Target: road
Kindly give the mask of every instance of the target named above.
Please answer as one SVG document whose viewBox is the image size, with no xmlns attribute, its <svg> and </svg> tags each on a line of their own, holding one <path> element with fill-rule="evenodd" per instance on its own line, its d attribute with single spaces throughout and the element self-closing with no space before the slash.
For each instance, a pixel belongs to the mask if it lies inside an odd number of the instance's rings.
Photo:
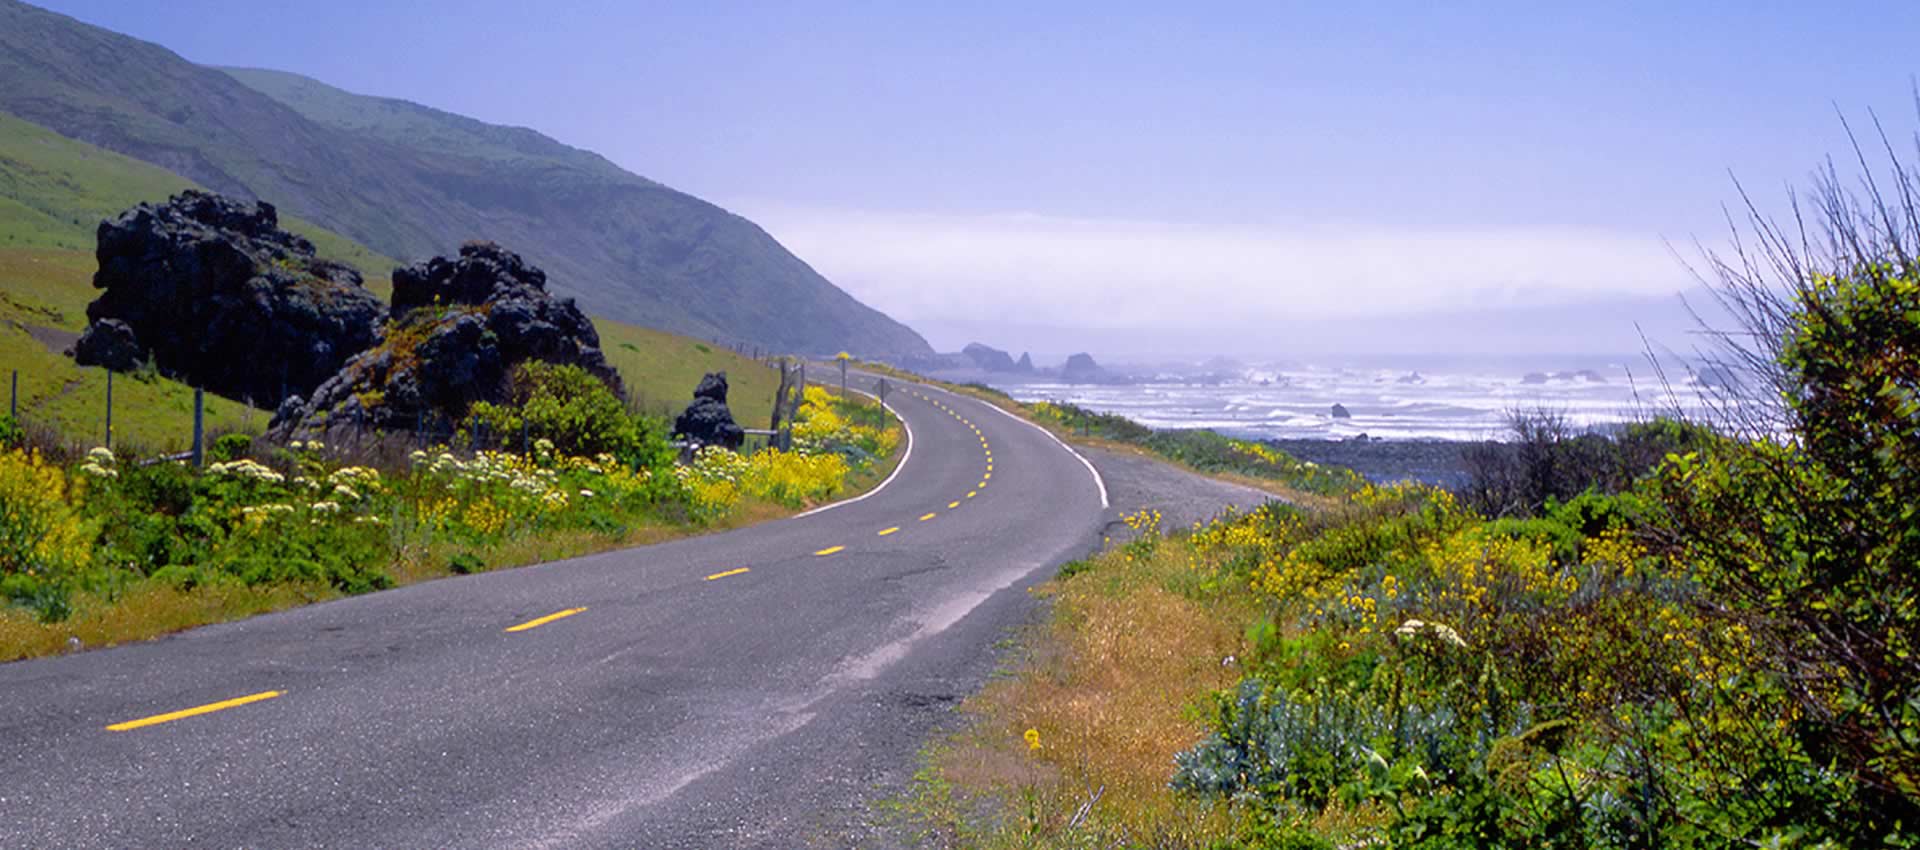
<svg viewBox="0 0 1920 850">
<path fill-rule="evenodd" d="M 854 502 L 742 530 L 512 570 L 447 579 L 199 629 L 154 642 L 0 666 L 0 847 L 742 847 L 851 846 L 862 842 L 876 797 L 900 786 L 923 740 L 993 669 L 995 644 L 1032 612 L 1025 587 L 1093 547 L 1120 510 L 1159 498 L 1185 508 L 1258 499 L 1133 459 L 1101 458 L 1112 481 L 1048 434 L 981 401 L 915 386 L 888 396 L 911 432 L 910 454 L 887 485 Z"/>
</svg>

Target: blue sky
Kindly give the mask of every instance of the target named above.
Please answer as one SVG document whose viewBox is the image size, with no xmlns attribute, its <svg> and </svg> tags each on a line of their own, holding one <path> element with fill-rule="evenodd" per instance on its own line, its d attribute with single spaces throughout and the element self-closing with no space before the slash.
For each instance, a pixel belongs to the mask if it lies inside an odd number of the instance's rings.
<svg viewBox="0 0 1920 850">
<path fill-rule="evenodd" d="M 912 323 L 979 322 L 1007 312 L 1034 326 L 1194 327 L 1209 321 L 1207 306 L 1231 297 L 1248 326 L 1282 317 L 1412 314 L 1459 307 L 1533 306 L 1669 293 L 1690 282 L 1663 242 L 1719 236 L 1730 169 L 1769 202 L 1845 143 L 1833 106 L 1861 120 L 1874 108 L 1904 144 L 1915 125 L 1910 77 L 1919 69 L 1920 3 L 1374 4 L 1184 4 L 386 3 L 68 2 L 48 4 L 81 19 L 163 44 L 194 61 L 294 70 L 356 92 L 400 97 L 491 121 L 528 126 L 752 217 L 850 291 Z"/>
</svg>

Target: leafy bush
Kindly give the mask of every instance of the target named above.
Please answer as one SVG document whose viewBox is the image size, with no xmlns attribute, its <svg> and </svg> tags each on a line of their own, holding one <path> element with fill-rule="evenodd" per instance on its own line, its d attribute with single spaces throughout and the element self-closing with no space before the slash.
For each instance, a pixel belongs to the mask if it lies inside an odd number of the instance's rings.
<svg viewBox="0 0 1920 850">
<path fill-rule="evenodd" d="M 43 461 L 37 453 L 18 449 L 0 450 L 0 593 L 14 600 L 28 602 L 45 622 L 63 619 L 70 611 L 66 599 L 77 573 L 92 563 L 91 541 L 96 529 L 69 502 L 70 483 L 62 470 Z"/>
<path fill-rule="evenodd" d="M 1798 292 L 1791 335 L 1781 348 L 1780 368 L 1790 391 L 1784 396 L 1796 439 L 1786 443 L 1754 441 L 1685 456 L 1659 480 L 1675 531 L 1674 556 L 1693 565 L 1701 583 L 1728 606 L 1728 618 L 1752 632 L 1769 668 L 1785 683 L 1795 737 L 1810 757 L 1846 771 L 1865 785 L 1854 816 L 1880 829 L 1920 823 L 1920 574 L 1920 514 L 1920 290 L 1920 269 L 1871 265 L 1844 277 L 1821 277 Z"/>
<path fill-rule="evenodd" d="M 579 366 L 530 361 L 515 369 L 509 403 L 498 405 L 483 402 L 473 405 L 471 420 L 506 445 L 523 435 L 529 440 L 547 440 L 562 454 L 581 456 L 611 454 L 626 464 L 658 468 L 661 457 L 671 455 L 666 446 L 665 431 L 659 423 L 630 416 L 623 402 L 605 384 Z"/>
<path fill-rule="evenodd" d="M 24 448 L 27 433 L 15 417 L 8 415 L 0 415 L 0 450 Z"/>
<path fill-rule="evenodd" d="M 208 451 L 209 460 L 218 463 L 228 462 L 246 457 L 251 453 L 253 440 L 250 435 L 242 433 L 229 433 L 220 436 L 214 440 Z"/>
</svg>

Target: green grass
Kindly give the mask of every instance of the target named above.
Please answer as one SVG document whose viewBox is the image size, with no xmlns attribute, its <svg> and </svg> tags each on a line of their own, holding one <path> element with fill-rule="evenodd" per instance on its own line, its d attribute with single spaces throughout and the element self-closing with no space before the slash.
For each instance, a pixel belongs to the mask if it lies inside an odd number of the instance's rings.
<svg viewBox="0 0 1920 850">
<path fill-rule="evenodd" d="M 769 427 L 774 396 L 778 386 L 778 374 L 760 361 L 695 339 L 596 317 L 603 352 L 625 381 L 630 398 L 644 412 L 659 415 L 677 415 L 692 399 L 692 393 L 706 372 L 726 370 L 729 382 L 729 405 L 738 423 L 747 428 Z"/>
<path fill-rule="evenodd" d="M 98 223 L 141 202 L 161 201 L 183 190 L 196 187 L 193 182 L 171 172 L 64 136 L 0 111 L 0 250 L 39 248 L 92 253 Z M 347 238 L 293 216 L 282 216 L 281 226 L 313 241 L 320 256 L 352 265 L 361 271 L 371 287 L 383 292 L 397 262 Z"/>
<path fill-rule="evenodd" d="M 100 445 L 105 436 L 106 371 L 99 368 L 83 368 L 28 333 L 28 326 L 77 333 L 86 326 L 85 306 L 95 295 L 90 283 L 95 264 L 91 255 L 70 249 L 0 247 L 0 395 L 10 391 L 10 375 L 18 372 L 20 415 L 29 425 L 53 429 L 78 446 Z M 114 444 L 165 453 L 186 448 L 191 440 L 192 390 L 181 383 L 156 377 L 141 381 L 124 375 L 114 378 Z M 207 400 L 207 429 L 262 431 L 271 414 L 212 395 Z"/>
<path fill-rule="evenodd" d="M 0 380 L 16 368 L 22 375 L 23 411 L 29 421 L 52 425 L 81 442 L 100 440 L 105 382 L 101 369 L 81 369 L 24 332 L 29 325 L 73 333 L 84 330 L 86 305 L 98 295 L 90 283 L 97 265 L 92 255 L 98 223 L 140 202 L 161 200 L 195 184 L 171 172 L 74 140 L 5 113 L 0 113 L 0 327 L 7 332 L 0 344 Z M 649 413 L 674 415 L 684 408 L 703 374 L 725 369 L 731 382 L 731 406 L 744 426 L 765 428 L 770 416 L 778 376 L 758 361 L 687 337 L 596 318 L 606 356 L 620 372 L 638 406 Z M 116 427 L 120 438 L 161 449 L 186 441 L 191 393 L 184 386 L 162 379 L 148 384 L 116 379 Z M 289 215 L 281 225 L 312 240 L 320 255 L 361 269 L 370 289 L 383 297 L 390 295 L 390 272 L 398 263 L 351 240 Z M 264 427 L 269 414 L 222 401 L 217 425 Z"/>
<path fill-rule="evenodd" d="M 69 358 L 51 350 L 19 328 L 0 324 L 0 382 L 17 370 L 19 382 L 19 406 L 22 419 L 31 426 L 53 428 L 77 446 L 101 445 L 105 436 L 106 370 L 79 367 Z M 122 374 L 113 380 L 115 446 L 136 446 L 148 452 L 176 452 L 189 446 L 191 436 L 192 389 L 163 377 L 141 380 Z M 208 430 L 263 430 L 270 415 L 225 398 L 209 395 L 206 404 Z M 0 393 L 9 389 L 8 384 L 0 383 Z"/>
</svg>

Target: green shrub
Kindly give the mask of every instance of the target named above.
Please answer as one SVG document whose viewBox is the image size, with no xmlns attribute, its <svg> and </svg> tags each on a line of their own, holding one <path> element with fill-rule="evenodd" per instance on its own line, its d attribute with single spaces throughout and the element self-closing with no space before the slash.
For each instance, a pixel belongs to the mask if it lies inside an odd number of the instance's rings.
<svg viewBox="0 0 1920 850">
<path fill-rule="evenodd" d="M 472 553 L 463 551 L 455 554 L 449 559 L 448 568 L 452 573 L 459 575 L 468 575 L 484 571 L 486 567 L 484 560 Z"/>
<path fill-rule="evenodd" d="M 1796 292 L 1789 333 L 1779 352 L 1779 373 L 1794 441 L 1758 440 L 1689 455 L 1673 464 L 1659 483 L 1675 533 L 1674 556 L 1692 565 L 1702 584 L 1757 638 L 1772 672 L 1790 683 L 1795 735 L 1810 756 L 1851 774 L 1865 786 L 1853 816 L 1870 832 L 1920 823 L 1920 571 L 1920 364 L 1920 268 L 1867 265 L 1844 276 L 1821 276 Z"/>
<path fill-rule="evenodd" d="M 17 419 L 9 415 L 0 415 L 0 450 L 23 448 L 25 444 L 26 432 Z"/>
<path fill-rule="evenodd" d="M 509 404 L 477 403 L 471 411 L 471 420 L 509 446 L 523 437 L 529 442 L 546 439 L 562 454 L 590 457 L 604 453 L 613 455 L 624 463 L 652 468 L 673 455 L 663 424 L 653 419 L 630 416 L 623 402 L 603 382 L 578 366 L 529 361 L 515 371 Z"/>
<path fill-rule="evenodd" d="M 251 454 L 253 439 L 250 435 L 242 433 L 229 433 L 217 437 L 207 451 L 210 462 L 222 463 L 244 458 Z"/>
</svg>

